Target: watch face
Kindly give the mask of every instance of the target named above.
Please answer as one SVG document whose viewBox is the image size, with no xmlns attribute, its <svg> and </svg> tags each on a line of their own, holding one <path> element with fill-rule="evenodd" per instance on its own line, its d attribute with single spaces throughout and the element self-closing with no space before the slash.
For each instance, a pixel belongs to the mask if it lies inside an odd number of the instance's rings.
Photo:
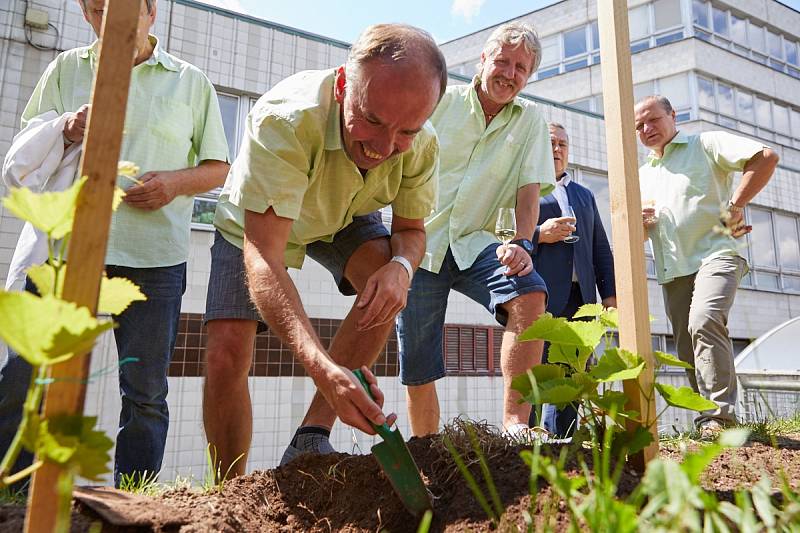
<svg viewBox="0 0 800 533">
<path fill-rule="evenodd" d="M 522 239 L 520 240 L 514 241 L 513 243 L 518 245 L 522 247 L 526 252 L 530 254 L 533 250 L 533 247 L 532 242 L 526 239 Z"/>
</svg>

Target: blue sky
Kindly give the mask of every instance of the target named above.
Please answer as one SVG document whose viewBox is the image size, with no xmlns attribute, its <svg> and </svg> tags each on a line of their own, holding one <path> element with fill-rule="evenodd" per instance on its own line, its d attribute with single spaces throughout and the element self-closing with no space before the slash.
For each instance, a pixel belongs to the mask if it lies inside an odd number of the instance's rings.
<svg viewBox="0 0 800 533">
<path fill-rule="evenodd" d="M 364 27 L 377 22 L 404 22 L 426 29 L 441 43 L 504 21 L 554 3 L 552 0 L 335 0 L 198 0 L 203 2 L 343 41 L 352 42 Z M 795 9 L 800 11 L 800 0 L 779 0 Z"/>
</svg>

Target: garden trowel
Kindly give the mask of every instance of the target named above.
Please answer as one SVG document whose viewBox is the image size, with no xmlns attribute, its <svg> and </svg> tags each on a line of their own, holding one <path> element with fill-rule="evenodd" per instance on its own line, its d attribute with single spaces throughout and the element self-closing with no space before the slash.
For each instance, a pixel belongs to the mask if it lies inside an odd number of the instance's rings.
<svg viewBox="0 0 800 533">
<path fill-rule="evenodd" d="M 420 515 L 432 507 L 430 496 L 422 480 L 419 470 L 414 461 L 402 436 L 397 428 L 393 430 L 385 423 L 381 425 L 372 425 L 377 432 L 385 441 L 372 446 L 371 450 L 405 507 L 414 515 Z M 355 374 L 372 399 L 372 395 L 368 383 L 360 370 L 353 370 Z"/>
</svg>

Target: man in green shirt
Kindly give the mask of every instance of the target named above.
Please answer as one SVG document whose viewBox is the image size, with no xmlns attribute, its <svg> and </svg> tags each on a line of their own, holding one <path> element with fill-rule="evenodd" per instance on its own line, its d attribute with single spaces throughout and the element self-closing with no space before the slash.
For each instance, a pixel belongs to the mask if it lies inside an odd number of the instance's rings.
<svg viewBox="0 0 800 533">
<path fill-rule="evenodd" d="M 686 373 L 693 389 L 718 404 L 717 409 L 704 412 L 694 421 L 705 436 L 715 436 L 725 425 L 735 422 L 736 382 L 732 345 L 728 335 L 727 321 L 741 277 L 747 272 L 747 265 L 739 250 L 746 244 L 735 240 L 750 231 L 751 227 L 744 224 L 744 208 L 768 182 L 778 162 L 778 154 L 761 143 L 720 131 L 688 135 L 677 130 L 675 113 L 667 97 L 649 96 L 635 106 L 635 121 L 638 136 L 643 145 L 651 149 L 647 162 L 640 169 L 640 184 L 643 201 L 643 221 L 653 248 L 658 283 L 662 285 L 667 315 L 671 321 L 679 358 L 695 367 Z M 733 172 L 743 172 L 739 187 L 733 188 Z"/>
<path fill-rule="evenodd" d="M 531 242 L 538 217 L 539 195 L 549 193 L 555 182 L 547 123 L 535 104 L 517 97 L 540 62 L 541 46 L 534 30 L 526 24 L 507 23 L 494 31 L 483 48 L 478 75 L 470 85 L 450 86 L 432 117 L 441 145 L 439 206 L 425 221 L 427 244 L 424 258 L 409 292 L 408 304 L 397 320 L 401 380 L 406 386 L 412 432 L 418 436 L 438 431 L 439 407 L 434 381 L 445 376 L 442 336 L 448 297 L 453 288 L 487 308 L 505 328 L 501 350 L 504 397 L 502 423 L 509 435 L 527 430 L 531 404 L 517 402 L 519 394 L 511 388 L 511 379 L 540 362 L 543 342 L 519 342 L 516 337 L 545 311 L 547 288 L 533 268 L 535 245 Z M 516 207 L 516 233 L 507 244 L 500 246 L 494 234 L 499 209 Z"/>
<path fill-rule="evenodd" d="M 407 25 L 385 24 L 369 27 L 352 46 L 346 64 L 334 70 L 301 72 L 284 80 L 261 97 L 247 118 L 245 138 L 220 198 L 214 222 L 218 230 L 214 245 L 205 319 L 208 325 L 207 370 L 204 393 L 204 423 L 209 442 L 217 449 L 220 472 L 243 474 L 252 434 L 252 412 L 247 380 L 256 332 L 268 325 L 291 349 L 319 390 L 280 463 L 284 464 L 300 453 L 334 451 L 327 440 L 336 417 L 372 435 L 372 425 L 394 420 L 381 412 L 382 394 L 368 369 L 383 348 L 397 312 L 405 305 L 407 289 L 425 250 L 424 218 L 434 209 L 437 183 L 438 143 L 428 120 L 446 87 L 446 64 L 437 46 L 427 33 Z M 286 268 L 301 268 L 306 253 L 331 271 L 343 294 L 358 296 L 327 351 L 314 331 Z M 362 367 L 377 401 L 371 401 L 350 369 Z M 391 205 L 393 214 L 391 236 L 382 224 L 378 209 Z"/>
<path fill-rule="evenodd" d="M 114 320 L 120 325 L 114 332 L 120 360 L 136 358 L 119 367 L 122 407 L 116 444 L 114 474 L 117 485 L 123 476 L 153 476 L 160 471 L 169 423 L 167 401 L 167 371 L 176 340 L 186 276 L 194 195 L 222 185 L 228 169 L 228 150 L 216 93 L 208 79 L 199 69 L 166 52 L 155 37 L 148 33 L 156 18 L 156 0 L 146 0 L 141 10 L 135 64 L 132 72 L 120 159 L 135 162 L 143 172 L 137 185 L 123 178 L 118 184 L 126 190 L 126 197 L 112 218 L 106 258 L 106 273 L 111 277 L 125 277 L 139 285 L 147 297 L 146 302 L 136 302 Z M 23 128 L 29 120 L 49 111 L 68 116 L 63 133 L 65 144 L 80 143 L 83 137 L 94 74 L 98 59 L 99 42 L 60 53 L 42 75 L 22 115 Z M 20 357 L 11 357 L 0 381 L 0 447 L 7 447 L 20 416 L 31 369 Z M 79 0 L 85 19 L 99 36 L 105 0 Z"/>
</svg>

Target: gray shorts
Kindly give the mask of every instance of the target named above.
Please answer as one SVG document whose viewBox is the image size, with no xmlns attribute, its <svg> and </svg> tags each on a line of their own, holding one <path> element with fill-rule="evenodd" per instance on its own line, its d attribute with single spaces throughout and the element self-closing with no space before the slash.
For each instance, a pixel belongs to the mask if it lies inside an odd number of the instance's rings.
<svg viewBox="0 0 800 533">
<path fill-rule="evenodd" d="M 216 230 L 214 242 L 211 249 L 211 267 L 206 300 L 205 322 L 218 319 L 235 319 L 259 321 L 258 332 L 267 329 L 257 309 L 250 299 L 246 279 L 242 250 L 229 242 Z M 318 241 L 307 245 L 306 254 L 326 268 L 333 276 L 341 293 L 345 295 L 355 295 L 356 291 L 344 276 L 345 265 L 350 257 L 361 244 L 376 238 L 388 238 L 390 234 L 382 222 L 380 212 L 375 212 L 364 216 L 354 217 L 353 222 L 334 236 L 333 243 Z"/>
</svg>

